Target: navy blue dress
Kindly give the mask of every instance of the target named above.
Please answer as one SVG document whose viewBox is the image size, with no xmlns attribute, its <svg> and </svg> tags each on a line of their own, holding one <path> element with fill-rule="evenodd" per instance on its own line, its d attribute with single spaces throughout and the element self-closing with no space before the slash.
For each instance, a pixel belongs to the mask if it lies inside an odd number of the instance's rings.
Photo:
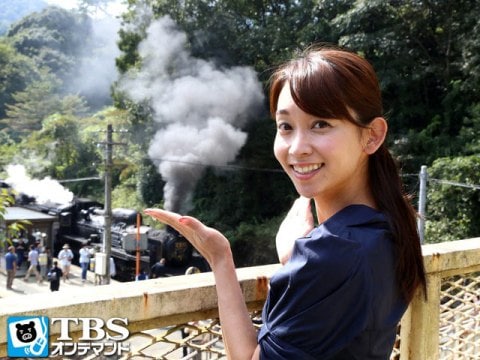
<svg viewBox="0 0 480 360">
<path fill-rule="evenodd" d="M 399 292 L 395 278 L 395 250 L 388 222 L 384 214 L 364 205 L 352 205 L 345 208 L 317 227 L 308 236 L 296 240 L 290 260 L 271 278 L 269 294 L 263 310 L 263 325 L 258 336 L 262 359 L 338 360 L 342 359 L 383 360 L 389 359 L 394 344 L 397 325 L 407 306 Z"/>
</svg>

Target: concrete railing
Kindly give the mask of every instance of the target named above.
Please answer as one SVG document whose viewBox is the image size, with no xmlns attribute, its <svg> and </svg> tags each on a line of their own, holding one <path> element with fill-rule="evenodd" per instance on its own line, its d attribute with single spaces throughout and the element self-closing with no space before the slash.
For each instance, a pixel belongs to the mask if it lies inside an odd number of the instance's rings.
<svg viewBox="0 0 480 360">
<path fill-rule="evenodd" d="M 11 316 L 46 316 L 50 318 L 101 318 L 105 321 L 112 318 L 128 318 L 128 330 L 132 333 L 200 320 L 215 318 L 218 316 L 216 291 L 212 272 L 191 275 L 154 279 L 144 281 L 114 284 L 73 290 L 68 292 L 46 293 L 23 296 L 12 296 L 0 300 L 0 356 L 6 356 L 7 330 L 7 318 Z M 238 276 L 249 310 L 260 310 L 267 295 L 268 280 L 279 265 L 270 265 L 238 269 Z M 70 323 L 70 335 L 74 338 L 79 337 L 82 330 L 81 324 L 77 325 Z M 60 334 L 60 323 L 50 325 L 50 339 L 54 338 Z"/>
<path fill-rule="evenodd" d="M 50 318 L 100 318 L 106 320 L 113 318 L 129 319 L 127 327 L 130 334 L 138 334 L 153 329 L 182 330 L 182 338 L 188 337 L 191 332 L 185 332 L 177 325 L 182 324 L 197 330 L 199 335 L 204 330 L 197 321 L 217 318 L 217 299 L 212 273 L 199 274 L 93 287 L 84 290 L 10 297 L 0 300 L 0 357 L 7 354 L 7 318 L 11 316 L 46 316 Z M 417 296 L 402 320 L 400 331 L 400 344 L 392 358 L 411 359 L 455 359 L 455 353 L 467 356 L 471 352 L 480 353 L 480 349 L 474 349 L 480 338 L 480 326 L 476 326 L 480 317 L 479 304 L 480 286 L 480 238 L 430 245 L 425 245 L 423 249 L 428 278 L 428 302 Z M 238 276 L 249 309 L 254 312 L 262 308 L 268 289 L 268 280 L 280 265 L 269 265 L 238 269 Z M 81 324 L 70 323 L 69 334 L 74 339 L 80 339 L 82 332 Z M 61 330 L 58 322 L 50 326 L 50 340 L 58 338 Z M 211 352 L 205 345 L 191 345 L 198 355 L 203 351 Z M 149 345 L 163 341 L 164 336 L 149 336 Z M 179 341 L 167 341 L 178 350 L 186 344 Z M 217 336 L 209 345 L 221 343 L 221 332 L 217 331 Z M 131 348 L 126 357 L 144 353 Z M 183 352 L 182 356 L 169 358 L 195 358 Z M 168 358 L 160 356 L 152 355 L 151 357 Z M 135 348 L 145 348 L 144 344 Z M 221 347 L 218 353 L 224 353 Z"/>
</svg>

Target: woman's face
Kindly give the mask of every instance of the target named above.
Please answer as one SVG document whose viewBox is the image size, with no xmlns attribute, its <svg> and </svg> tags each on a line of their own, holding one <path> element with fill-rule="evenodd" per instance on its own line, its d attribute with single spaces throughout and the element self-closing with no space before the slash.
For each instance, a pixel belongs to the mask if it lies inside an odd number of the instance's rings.
<svg viewBox="0 0 480 360">
<path fill-rule="evenodd" d="M 283 88 L 279 96 L 276 117 L 277 131 L 274 146 L 274 152 L 277 159 L 293 182 L 298 193 L 308 198 L 314 198 L 317 204 L 330 204 L 333 200 L 339 208 L 355 203 L 361 203 L 367 191 L 367 172 L 368 156 L 364 150 L 366 141 L 363 129 L 346 120 L 336 119 L 323 119 L 309 114 L 300 109 L 293 100 L 287 83 Z"/>
</svg>

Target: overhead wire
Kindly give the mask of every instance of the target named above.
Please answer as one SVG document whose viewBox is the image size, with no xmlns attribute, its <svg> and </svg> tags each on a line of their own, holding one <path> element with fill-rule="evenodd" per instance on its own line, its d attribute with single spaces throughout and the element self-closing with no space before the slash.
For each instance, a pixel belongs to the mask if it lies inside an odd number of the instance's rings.
<svg viewBox="0 0 480 360">
<path fill-rule="evenodd" d="M 187 165 L 207 167 L 211 167 L 220 168 L 226 170 L 235 170 L 254 171 L 261 172 L 284 173 L 284 170 L 281 169 L 265 168 L 247 167 L 238 165 L 222 165 L 208 164 L 197 162 L 178 160 L 163 158 L 153 158 L 153 160 L 164 162 L 178 163 Z M 476 184 L 471 184 L 454 181 L 439 179 L 428 177 L 427 181 L 443 184 L 462 187 L 471 189 L 476 190 L 480 190 L 480 185 Z M 63 183 L 79 181 L 96 180 L 100 180 L 104 177 L 94 176 L 81 178 L 57 180 L 58 182 Z M 411 173 L 400 174 L 403 177 L 419 177 L 419 174 Z"/>
<path fill-rule="evenodd" d="M 474 184 L 469 184 L 453 181 L 438 179 L 432 178 L 428 178 L 428 181 L 436 182 L 437 183 L 449 185 L 462 187 L 465 188 L 469 188 L 475 190 L 480 190 L 480 185 Z"/>
<path fill-rule="evenodd" d="M 192 162 L 180 160 L 167 159 L 163 158 L 150 158 L 153 160 L 164 162 L 168 162 L 177 163 L 196 166 L 209 167 L 221 168 L 227 170 L 244 170 L 248 171 L 269 172 L 281 173 L 285 172 L 281 169 L 261 168 L 252 167 L 248 167 L 237 165 L 222 165 L 208 164 L 197 162 Z"/>
</svg>

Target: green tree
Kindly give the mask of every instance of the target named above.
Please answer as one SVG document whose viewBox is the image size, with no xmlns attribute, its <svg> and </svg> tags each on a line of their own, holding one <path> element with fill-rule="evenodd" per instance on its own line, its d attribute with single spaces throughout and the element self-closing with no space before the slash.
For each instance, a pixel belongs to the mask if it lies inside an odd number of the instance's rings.
<svg viewBox="0 0 480 360">
<path fill-rule="evenodd" d="M 480 187 L 480 158 L 477 154 L 472 156 L 451 158 L 440 158 L 434 161 L 432 165 L 428 170 L 429 176 L 427 199 L 425 241 L 432 243 L 476 237 L 480 234 Z"/>
<path fill-rule="evenodd" d="M 329 22 L 337 12 L 342 10 L 350 2 L 346 1 L 329 2 L 328 6 L 321 2 L 310 0 L 293 1 L 285 0 L 270 1 L 266 0 L 250 1 L 225 0 L 212 2 L 206 1 L 178 1 L 154 0 L 150 2 L 154 18 L 169 15 L 188 36 L 192 54 L 197 57 L 214 59 L 221 65 L 246 65 L 255 67 L 263 80 L 267 80 L 272 65 L 291 57 L 292 53 L 314 41 L 336 41 L 336 35 Z M 120 49 L 125 53 L 118 60 L 117 65 L 123 71 L 132 66 L 136 66 L 140 60 L 136 51 L 138 44 L 145 35 L 145 24 L 141 22 L 141 26 L 130 26 L 121 30 Z M 131 10 L 124 18 L 127 24 L 138 24 L 140 15 L 134 11 L 144 12 L 141 6 L 135 7 L 140 1 L 131 1 Z"/>
<path fill-rule="evenodd" d="M 54 76 L 48 73 L 44 72 L 41 76 L 41 80 L 32 82 L 26 86 L 24 90 L 12 94 L 14 104 L 7 104 L 6 118 L 1 121 L 8 126 L 8 130 L 12 135 L 17 140 L 33 131 L 41 130 L 43 121 L 50 115 L 56 113 L 68 115 L 84 115 L 88 108 L 84 100 L 76 95 L 67 95 L 62 97 L 58 92 L 60 81 Z"/>
<path fill-rule="evenodd" d="M 16 156 L 19 152 L 18 145 L 9 135 L 6 131 L 2 130 L 0 132 L 0 166 L 5 166 L 11 163 Z"/>
<path fill-rule="evenodd" d="M 41 80 L 29 83 L 24 90 L 12 94 L 13 104 L 6 104 L 6 112 L 7 118 L 1 121 L 6 124 L 10 133 L 17 139 L 24 135 L 41 128 L 43 119 L 58 109 L 60 104 L 60 97 L 56 94 L 55 89 L 58 82 L 54 77 L 47 73 L 44 73 Z"/>
<path fill-rule="evenodd" d="M 127 111 L 112 107 L 102 109 L 91 117 L 83 119 L 80 131 L 82 142 L 92 142 L 98 146 L 104 144 L 107 124 L 111 124 L 114 131 L 113 136 L 113 141 L 117 144 L 113 147 L 112 196 L 112 200 L 115 207 L 127 207 L 128 203 L 131 207 L 141 210 L 144 206 L 145 202 L 141 191 L 141 185 L 137 181 L 137 174 L 144 171 L 143 167 L 145 159 L 145 149 L 137 142 L 130 140 L 136 138 L 135 127 L 131 122 L 132 117 Z M 99 171 L 103 178 L 105 156 L 104 145 L 97 148 L 100 160 L 86 165 L 93 171 Z M 151 191 L 158 191 L 158 189 L 151 189 Z M 97 198 L 101 199 L 102 195 Z"/>
<path fill-rule="evenodd" d="M 351 9 L 337 16 L 334 22 L 341 30 L 340 44 L 358 51 L 372 61 L 381 79 L 386 107 L 390 123 L 390 130 L 396 145 L 396 152 L 403 161 L 404 166 L 408 171 L 416 170 L 423 164 L 430 164 L 436 157 L 462 154 L 462 143 L 455 140 L 462 126 L 462 122 L 472 102 L 478 102 L 479 94 L 478 86 L 472 87 L 471 75 L 480 72 L 477 57 L 470 52 L 478 47 L 478 17 L 480 13 L 477 0 L 438 0 L 436 1 L 358 1 L 352 4 Z M 465 65 L 465 58 L 470 59 L 468 69 Z"/>
<path fill-rule="evenodd" d="M 48 176 L 54 179 L 74 179 L 98 175 L 100 169 L 98 165 L 102 163 L 101 155 L 94 139 L 85 138 L 80 127 L 82 119 L 70 114 L 54 114 L 45 119 L 41 129 L 24 138 L 22 145 L 22 153 L 28 159 L 47 159 L 43 164 L 36 160 L 35 167 L 25 164 L 29 169 L 30 176 L 42 178 Z M 88 182 L 73 182 L 68 184 L 69 189 L 77 196 L 93 196 L 99 194 L 99 184 Z"/>
<path fill-rule="evenodd" d="M 10 224 L 6 229 L 0 227 L 0 246 L 4 247 L 8 245 L 13 245 L 11 238 L 17 237 L 20 232 L 25 229 L 26 224 L 27 225 L 31 223 L 28 221 L 24 220 L 22 221 L 18 221 Z M 11 206 L 15 203 L 15 199 L 13 194 L 8 189 L 4 188 L 0 188 L 0 222 L 4 221 L 7 208 Z"/>
<path fill-rule="evenodd" d="M 89 40 L 91 29 L 91 19 L 87 16 L 57 7 L 49 7 L 38 13 L 33 13 L 23 18 L 12 26 L 8 32 L 7 36 L 17 51 L 24 55 L 34 59 L 39 68 L 47 68 L 60 79 L 65 80 L 77 65 L 81 57 L 81 53 L 85 46 L 85 42 Z"/>
<path fill-rule="evenodd" d="M 14 103 L 13 94 L 20 91 L 23 91 L 29 82 L 37 78 L 37 70 L 34 63 L 30 58 L 19 53 L 4 39 L 0 39 L 0 119 L 2 119 L 6 114 L 5 104 Z"/>
<path fill-rule="evenodd" d="M 272 234 L 276 233 L 284 216 L 279 216 L 260 222 L 243 222 L 238 225 L 231 231 L 225 233 L 232 242 L 232 251 L 234 255 L 235 263 L 237 267 L 245 267 L 262 265 L 267 264 L 278 263 L 278 257 L 275 246 L 275 242 L 272 239 Z"/>
<path fill-rule="evenodd" d="M 158 206 L 162 203 L 163 197 L 163 188 L 165 183 L 152 162 L 148 159 L 143 159 L 142 164 L 139 169 L 137 189 L 139 194 L 140 199 L 149 207 Z"/>
<path fill-rule="evenodd" d="M 466 115 L 463 121 L 463 125 L 460 134 L 459 138 L 460 142 L 464 144 L 463 152 L 467 155 L 480 154 L 480 136 L 479 138 L 480 130 L 480 103 L 475 103 L 470 106 Z"/>
</svg>

